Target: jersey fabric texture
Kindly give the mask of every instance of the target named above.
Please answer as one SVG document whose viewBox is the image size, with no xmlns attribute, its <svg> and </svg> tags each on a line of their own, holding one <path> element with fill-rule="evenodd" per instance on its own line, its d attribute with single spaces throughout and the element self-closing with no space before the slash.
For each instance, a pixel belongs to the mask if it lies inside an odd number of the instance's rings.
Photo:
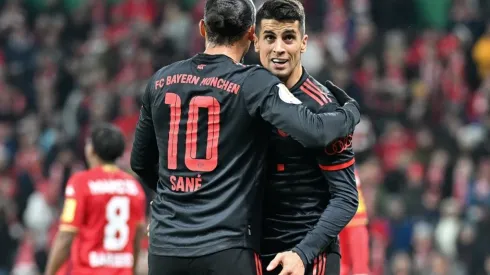
<svg viewBox="0 0 490 275">
<path fill-rule="evenodd" d="M 60 223 L 60 231 L 69 231 L 77 233 L 71 248 L 69 262 L 65 264 L 65 268 L 69 274 L 77 275 L 88 274 L 108 274 L 131 275 L 133 271 L 133 261 L 134 243 L 137 227 L 145 222 L 145 204 L 146 198 L 142 186 L 130 175 L 116 168 L 102 166 L 74 174 L 68 181 L 65 191 L 65 201 Z"/>
<path fill-rule="evenodd" d="M 173 275 L 177 274 L 186 275 L 202 274 L 211 275 L 263 275 L 260 256 L 253 251 L 249 249 L 234 248 L 225 250 L 204 256 L 198 257 L 172 257 L 149 254 L 149 275 Z"/>
<path fill-rule="evenodd" d="M 286 130 L 304 146 L 323 146 L 351 131 L 356 122 L 351 112 L 339 108 L 330 113 L 317 115 L 298 103 L 285 87 L 281 87 L 279 80 L 262 67 L 241 65 L 224 55 L 199 54 L 189 59 L 178 62 L 161 69 L 151 78 L 142 99 L 142 105 L 131 156 L 131 167 L 156 193 L 152 206 L 152 217 L 150 227 L 150 253 L 162 256 L 189 257 L 202 256 L 232 248 L 246 248 L 259 251 L 261 223 L 263 168 L 265 164 L 271 124 Z"/>
<path fill-rule="evenodd" d="M 269 155 L 268 183 L 265 190 L 264 216 L 262 250 L 262 255 L 268 257 L 287 250 L 296 251 L 305 263 L 312 266 L 322 252 L 339 252 L 337 237 L 339 233 L 348 223 L 356 211 L 358 201 L 354 173 L 354 155 L 351 144 L 352 132 L 338 139 L 323 148 L 313 149 L 307 149 L 290 137 L 288 133 L 282 129 L 278 128 L 272 130 L 272 137 Z M 312 110 L 319 113 L 338 108 L 338 104 L 334 96 L 303 69 L 303 74 L 299 82 L 290 89 L 292 93 Z"/>
</svg>

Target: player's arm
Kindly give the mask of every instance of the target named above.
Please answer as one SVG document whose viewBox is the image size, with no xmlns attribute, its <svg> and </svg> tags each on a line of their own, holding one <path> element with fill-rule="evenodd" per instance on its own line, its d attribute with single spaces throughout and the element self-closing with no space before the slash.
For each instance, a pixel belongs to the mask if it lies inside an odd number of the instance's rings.
<svg viewBox="0 0 490 275">
<path fill-rule="evenodd" d="M 358 195 L 354 171 L 354 160 L 353 156 L 349 159 L 338 162 L 334 165 L 331 164 L 331 156 L 327 156 L 324 151 L 318 158 L 319 165 L 326 179 L 331 194 L 331 198 L 326 208 L 322 214 L 317 224 L 293 250 L 299 255 L 305 264 L 309 264 L 328 247 L 341 231 L 350 221 L 357 211 L 358 205 Z"/>
<path fill-rule="evenodd" d="M 248 111 L 252 116 L 259 116 L 277 128 L 287 133 L 299 142 L 306 147 L 324 147 L 337 138 L 347 135 L 352 132 L 355 126 L 360 121 L 360 114 L 357 104 L 354 100 L 348 101 L 345 105 L 327 113 L 315 114 L 302 105 L 300 101 L 292 95 L 289 91 L 278 79 L 274 77 L 266 70 L 258 67 L 247 78 L 242 88 L 244 94 L 245 104 Z"/>
<path fill-rule="evenodd" d="M 59 268 L 68 260 L 72 243 L 83 221 L 85 206 L 85 194 L 79 174 L 75 174 L 69 181 L 65 190 L 66 199 L 65 199 L 63 211 L 61 216 L 59 229 L 54 241 L 53 246 L 50 252 L 46 269 L 46 275 L 55 275 Z"/>
<path fill-rule="evenodd" d="M 133 274 L 137 274 L 137 270 L 139 262 L 140 257 L 141 245 L 143 239 L 145 235 L 146 228 L 145 223 L 146 225 L 146 217 L 145 213 L 146 207 L 146 198 L 143 189 L 140 189 L 140 194 L 137 198 L 137 210 L 135 213 L 135 218 L 138 222 L 135 229 L 135 234 L 134 243 L 133 248 L 134 246 L 133 255 Z"/>
<path fill-rule="evenodd" d="M 130 160 L 131 169 L 139 176 L 144 184 L 155 192 L 158 180 L 158 150 L 151 111 L 151 99 L 152 81 L 150 80 L 142 97 L 142 104 L 139 118 L 136 129 Z"/>
<path fill-rule="evenodd" d="M 46 269 L 46 275 L 55 275 L 61 266 L 68 260 L 70 253 L 72 243 L 76 235 L 76 232 L 63 231 L 59 231 L 56 236 L 50 253 Z"/>
</svg>

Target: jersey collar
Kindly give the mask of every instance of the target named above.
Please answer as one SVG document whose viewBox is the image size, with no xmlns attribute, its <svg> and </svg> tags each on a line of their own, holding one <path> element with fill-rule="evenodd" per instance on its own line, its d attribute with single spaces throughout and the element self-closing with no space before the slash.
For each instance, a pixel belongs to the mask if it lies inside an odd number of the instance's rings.
<svg viewBox="0 0 490 275">
<path fill-rule="evenodd" d="M 300 88 L 304 82 L 308 79 L 309 75 L 308 73 L 304 67 L 302 67 L 302 74 L 299 80 L 294 86 L 289 89 L 291 91 L 293 91 Z"/>
<path fill-rule="evenodd" d="M 199 53 L 194 56 L 194 58 L 195 60 L 208 62 L 217 62 L 217 63 L 225 61 L 230 61 L 234 63 L 236 62 L 231 58 L 225 55 L 221 54 L 217 54 L 213 55 L 203 53 Z"/>
</svg>

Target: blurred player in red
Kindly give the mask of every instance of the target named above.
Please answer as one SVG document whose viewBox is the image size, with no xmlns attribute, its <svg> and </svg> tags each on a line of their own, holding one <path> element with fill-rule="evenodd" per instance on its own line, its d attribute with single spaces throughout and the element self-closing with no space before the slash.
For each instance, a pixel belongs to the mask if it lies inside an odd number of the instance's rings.
<svg viewBox="0 0 490 275">
<path fill-rule="evenodd" d="M 102 274 L 107 275 L 115 274 L 122 275 L 132 275 L 137 264 L 141 240 L 144 235 L 145 221 L 145 195 L 143 189 L 133 176 L 120 170 L 114 163 L 124 153 L 124 139 L 122 133 L 114 126 L 107 124 L 103 124 L 93 129 L 85 148 L 85 155 L 90 169 L 73 175 L 66 186 L 64 208 L 61 216 L 59 231 L 56 237 L 50 254 L 46 271 L 46 275 L 63 274 L 81 275 L 85 274 L 96 275 Z M 64 263 L 63 270 L 59 270 Z"/>
<path fill-rule="evenodd" d="M 341 275 L 369 275 L 369 239 L 367 227 L 367 215 L 365 207 L 365 203 L 360 186 L 360 180 L 356 172 L 356 181 L 358 190 L 359 200 L 358 210 L 357 210 L 356 214 L 350 222 L 341 232 L 339 236 L 340 240 L 341 260 Z"/>
</svg>

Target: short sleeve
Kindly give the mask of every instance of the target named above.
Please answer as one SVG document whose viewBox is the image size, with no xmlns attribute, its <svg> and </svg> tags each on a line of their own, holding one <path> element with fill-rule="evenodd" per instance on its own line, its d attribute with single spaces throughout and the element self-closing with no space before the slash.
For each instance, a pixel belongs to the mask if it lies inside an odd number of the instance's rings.
<svg viewBox="0 0 490 275">
<path fill-rule="evenodd" d="M 79 174 L 74 174 L 69 180 L 65 189 L 65 199 L 63 209 L 60 220 L 60 231 L 71 231 L 76 232 L 80 228 L 83 223 L 84 216 L 84 212 L 86 207 L 86 192 L 83 179 Z"/>
</svg>

